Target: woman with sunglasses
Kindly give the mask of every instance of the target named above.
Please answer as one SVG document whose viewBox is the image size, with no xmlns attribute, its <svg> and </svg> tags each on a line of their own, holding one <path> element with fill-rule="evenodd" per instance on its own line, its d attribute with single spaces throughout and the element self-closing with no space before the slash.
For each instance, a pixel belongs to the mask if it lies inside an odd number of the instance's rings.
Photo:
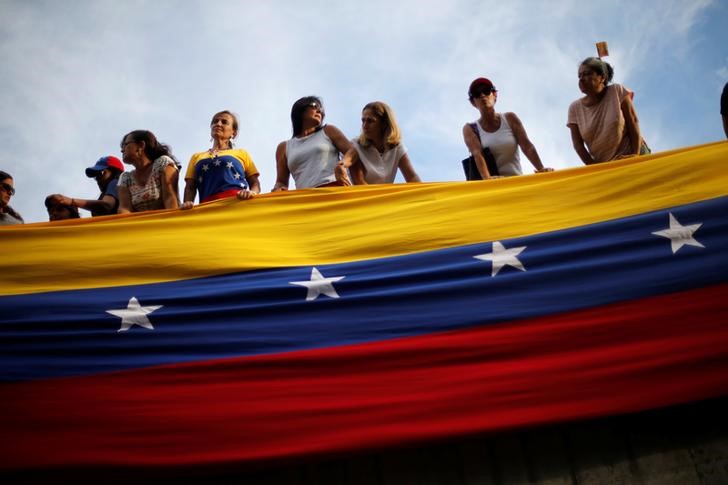
<svg viewBox="0 0 728 485">
<path fill-rule="evenodd" d="M 10 199 L 15 193 L 14 184 L 12 176 L 4 171 L 0 171 L 0 225 L 8 225 L 23 224 L 24 220 L 9 204 Z"/>
<path fill-rule="evenodd" d="M 407 149 L 401 141 L 401 133 L 392 110 L 387 104 L 378 101 L 366 104 L 362 111 L 362 128 L 360 136 L 352 141 L 352 148 L 347 153 L 341 163 L 344 167 L 351 167 L 352 176 L 355 184 L 382 184 L 393 183 L 398 169 L 402 174 L 406 182 L 417 182 L 421 181 L 414 169 L 407 154 Z"/>
<path fill-rule="evenodd" d="M 136 130 L 129 133 L 122 139 L 121 148 L 123 162 L 135 166 L 134 170 L 123 173 L 120 177 L 118 183 L 119 206 L 118 213 L 142 212 L 152 210 L 177 208 L 179 204 L 177 187 L 178 181 L 179 167 L 168 146 L 160 143 L 152 132 L 145 130 Z"/>
<path fill-rule="evenodd" d="M 548 172 L 554 169 L 544 167 L 535 147 L 529 139 L 519 118 L 513 112 L 499 113 L 494 110 L 497 99 L 497 90 L 490 80 L 486 78 L 477 78 L 470 85 L 468 93 L 470 102 L 480 113 L 480 118 L 475 122 L 465 124 L 463 128 L 463 136 L 465 144 L 475 160 L 479 173 L 484 180 L 496 176 L 513 176 L 522 174 L 518 148 L 520 148 L 532 164 L 537 172 Z M 491 165 L 492 169 L 488 168 L 483 152 L 485 148 L 489 149 L 494 158 L 495 165 Z"/>
<path fill-rule="evenodd" d="M 651 152 L 641 136 L 640 127 L 632 100 L 633 93 L 620 84 L 609 84 L 613 77 L 613 67 L 599 58 L 589 57 L 582 62 L 578 70 L 578 86 L 585 96 L 571 103 L 569 108 L 567 126 L 570 130 L 574 149 L 582 161 L 587 165 Z"/>
<path fill-rule="evenodd" d="M 344 165 L 339 164 L 340 156 L 352 148 L 350 143 L 339 129 L 332 125 L 323 125 L 325 114 L 321 99 L 315 96 L 306 96 L 296 101 L 292 106 L 291 115 L 293 137 L 279 144 L 276 151 L 277 178 L 273 191 L 288 190 L 290 175 L 294 180 L 296 189 L 343 185 L 352 185 Z"/>
<path fill-rule="evenodd" d="M 237 137 L 239 125 L 237 117 L 231 111 L 225 110 L 215 114 L 210 123 L 211 137 L 214 145 L 208 150 L 194 154 L 190 160 L 185 178 L 186 184 L 184 192 L 184 201 L 181 208 L 186 209 L 193 207 L 194 199 L 198 192 L 200 203 L 216 200 L 228 197 L 236 197 L 242 200 L 247 200 L 260 193 L 259 173 L 248 152 L 244 150 L 233 146 L 233 139 Z"/>
</svg>

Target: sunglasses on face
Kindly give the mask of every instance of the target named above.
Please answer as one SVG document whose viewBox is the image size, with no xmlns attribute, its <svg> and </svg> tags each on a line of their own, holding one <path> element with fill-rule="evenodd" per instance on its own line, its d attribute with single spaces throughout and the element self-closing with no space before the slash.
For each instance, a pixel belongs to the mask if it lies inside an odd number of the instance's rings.
<svg viewBox="0 0 728 485">
<path fill-rule="evenodd" d="M 317 103 L 316 102 L 312 102 L 305 106 L 309 107 L 313 108 L 313 109 L 318 111 L 323 112 L 323 107 Z"/>
<path fill-rule="evenodd" d="M 4 183 L 0 183 L 0 187 L 10 195 L 12 196 L 15 195 L 15 191 L 14 187 L 8 184 L 3 182 Z"/>
<path fill-rule="evenodd" d="M 486 88 L 481 88 L 483 89 L 478 89 L 472 92 L 472 97 L 475 98 L 481 97 L 483 95 L 487 96 L 494 92 L 496 92 L 496 89 Z"/>
</svg>

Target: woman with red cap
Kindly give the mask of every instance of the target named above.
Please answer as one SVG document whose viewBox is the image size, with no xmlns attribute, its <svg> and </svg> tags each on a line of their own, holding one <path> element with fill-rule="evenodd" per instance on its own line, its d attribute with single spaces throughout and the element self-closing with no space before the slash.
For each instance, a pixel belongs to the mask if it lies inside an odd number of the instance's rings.
<svg viewBox="0 0 728 485">
<path fill-rule="evenodd" d="M 491 81 L 486 78 L 477 78 L 471 84 L 468 92 L 470 103 L 480 112 L 480 117 L 476 122 L 464 124 L 463 135 L 465 144 L 475 160 L 476 165 L 483 179 L 491 178 L 495 176 L 513 176 L 522 174 L 518 148 L 520 148 L 532 164 L 537 172 L 546 172 L 554 169 L 544 167 L 541 161 L 536 149 L 529 139 L 519 118 L 512 112 L 500 113 L 496 112 L 497 90 Z M 495 160 L 489 167 L 483 154 L 487 147 Z"/>
<path fill-rule="evenodd" d="M 573 102 L 569 107 L 567 126 L 570 130 L 573 146 L 580 159 L 587 165 L 651 152 L 641 136 L 640 127 L 632 100 L 633 93 L 620 84 L 609 84 L 613 76 L 613 67 L 600 58 L 590 57 L 583 61 L 578 69 L 579 87 L 585 96 Z"/>
</svg>

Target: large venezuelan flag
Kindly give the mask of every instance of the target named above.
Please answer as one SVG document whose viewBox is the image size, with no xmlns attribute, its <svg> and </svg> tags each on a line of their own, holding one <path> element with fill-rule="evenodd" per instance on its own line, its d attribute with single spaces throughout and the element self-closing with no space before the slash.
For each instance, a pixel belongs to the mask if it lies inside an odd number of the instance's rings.
<svg viewBox="0 0 728 485">
<path fill-rule="evenodd" d="M 223 200 L 188 211 L 162 212 L 0 229 L 0 427 L 2 438 L 1 468 L 220 466 L 358 450 L 642 410 L 728 394 L 728 141 L 590 167 L 483 182 L 418 184 L 308 190 L 261 196 L 251 201 Z"/>
</svg>

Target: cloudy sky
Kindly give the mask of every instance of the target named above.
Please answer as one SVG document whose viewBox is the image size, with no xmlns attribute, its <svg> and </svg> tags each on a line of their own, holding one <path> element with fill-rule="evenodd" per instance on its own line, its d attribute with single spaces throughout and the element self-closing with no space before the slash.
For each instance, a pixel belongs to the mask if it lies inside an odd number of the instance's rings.
<svg viewBox="0 0 728 485">
<path fill-rule="evenodd" d="M 464 123 L 478 118 L 465 93 L 472 78 L 488 76 L 499 89 L 498 110 L 517 112 L 546 165 L 557 169 L 580 165 L 565 125 L 568 104 L 580 96 L 576 75 L 580 60 L 595 53 L 595 41 L 607 40 L 616 80 L 633 90 L 642 131 L 653 152 L 724 139 L 719 112 L 719 95 L 728 77 L 728 0 L 531 1 L 439 0 L 296 1 L 292 0 L 205 2 L 193 0 L 0 1 L 0 168 L 14 175 L 17 194 L 10 203 L 30 222 L 47 221 L 43 197 L 56 192 L 79 198 L 96 198 L 97 185 L 83 171 L 102 155 L 118 155 L 121 136 L 134 129 L 149 129 L 170 146 L 185 168 L 192 153 L 210 148 L 209 123 L 212 113 L 227 108 L 239 114 L 242 126 L 237 145 L 249 150 L 259 169 L 264 193 L 271 189 L 275 180 L 275 147 L 290 135 L 290 106 L 299 97 L 315 93 L 324 99 L 328 121 L 352 137 L 358 134 L 362 105 L 374 100 L 386 101 L 396 112 L 415 168 L 425 181 L 462 180 L 460 160 L 467 155 L 461 132 Z M 524 170 L 532 170 L 524 156 Z"/>
</svg>

